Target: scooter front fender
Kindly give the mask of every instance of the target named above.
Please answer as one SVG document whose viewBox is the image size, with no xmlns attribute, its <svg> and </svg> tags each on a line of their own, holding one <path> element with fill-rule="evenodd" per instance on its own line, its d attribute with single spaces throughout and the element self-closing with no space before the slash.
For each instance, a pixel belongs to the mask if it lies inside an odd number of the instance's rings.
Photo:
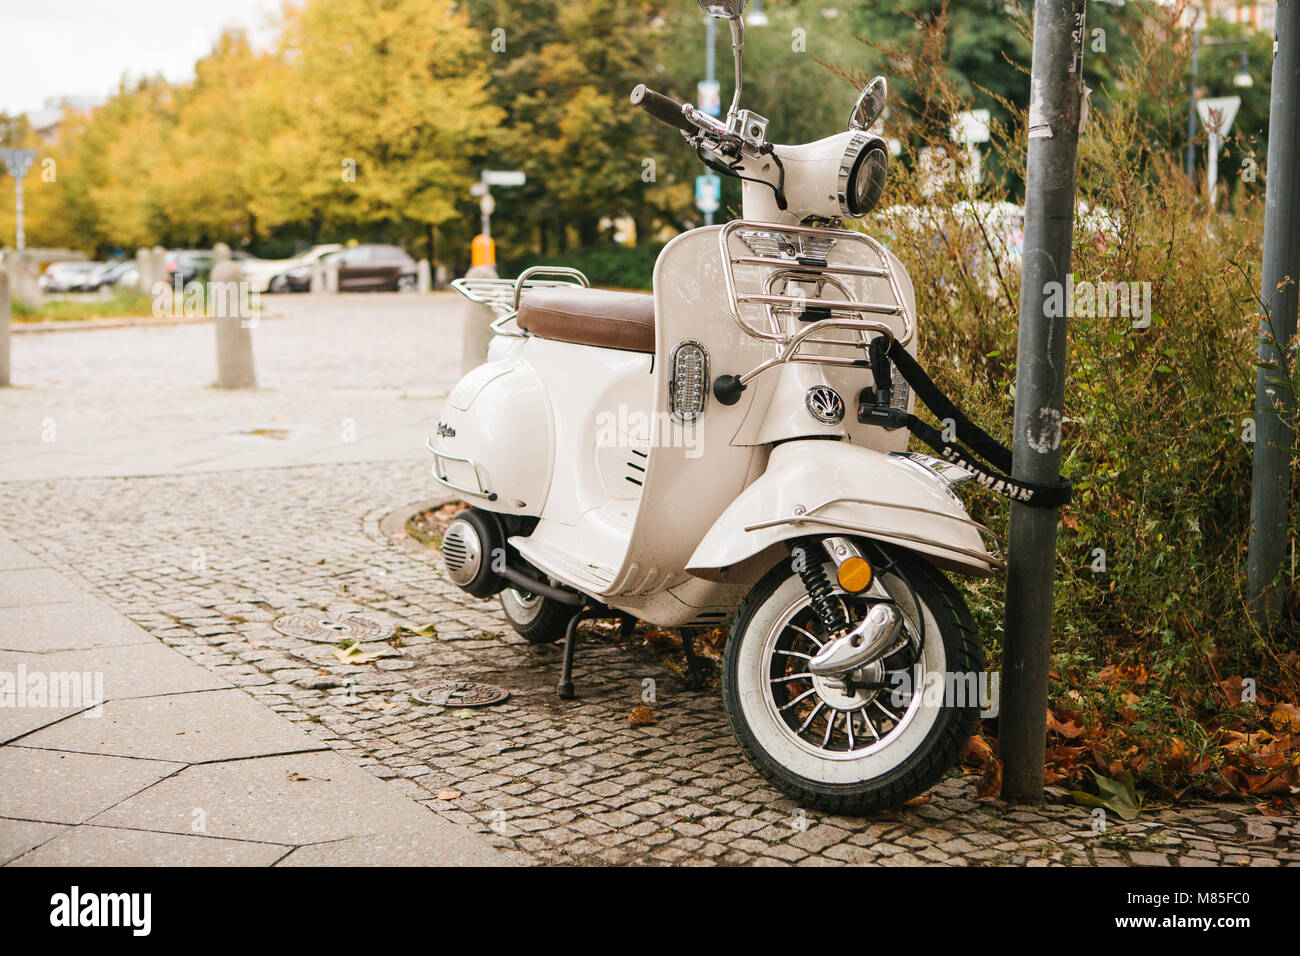
<svg viewBox="0 0 1300 956">
<path fill-rule="evenodd" d="M 944 569 L 975 576 L 990 576 L 1003 567 L 1003 559 L 985 546 L 984 536 L 993 534 L 972 520 L 945 478 L 917 460 L 901 454 L 886 454 L 843 441 L 806 440 L 781 443 L 773 449 L 765 472 L 735 499 L 713 524 L 692 555 L 686 570 L 698 576 L 718 581 L 754 577 L 778 558 L 759 563 L 749 561 L 789 539 L 814 534 L 841 534 L 864 537 L 910 549 Z"/>
</svg>

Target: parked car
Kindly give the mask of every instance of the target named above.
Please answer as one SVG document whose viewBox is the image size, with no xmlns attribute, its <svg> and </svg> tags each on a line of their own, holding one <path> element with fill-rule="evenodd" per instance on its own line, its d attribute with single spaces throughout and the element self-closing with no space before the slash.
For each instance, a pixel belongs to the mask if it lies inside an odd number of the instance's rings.
<svg viewBox="0 0 1300 956">
<path fill-rule="evenodd" d="M 166 252 L 165 265 L 170 280 L 174 283 L 178 275 L 183 286 L 202 274 L 206 277 L 214 263 L 215 257 L 212 251 L 207 249 L 183 249 Z M 241 250 L 232 250 L 231 258 L 244 264 L 246 268 L 263 261 Z"/>
<path fill-rule="evenodd" d="M 415 260 L 400 247 L 382 244 L 363 244 L 339 250 L 322 257 L 322 262 L 328 266 L 337 263 L 339 270 L 339 291 L 415 291 L 417 284 L 417 268 Z M 307 291 L 310 285 L 311 265 L 298 266 L 283 273 L 284 285 L 288 291 Z"/>
<path fill-rule="evenodd" d="M 255 291 L 289 292 L 287 280 L 283 277 L 285 273 L 300 266 L 309 266 L 314 261 L 343 248 L 341 244 L 331 243 L 314 246 L 297 256 L 286 259 L 274 260 L 262 260 L 245 266 L 245 276 Z"/>
<path fill-rule="evenodd" d="M 135 264 L 133 260 L 123 259 L 117 259 L 100 265 L 87 277 L 86 284 L 90 292 L 115 287 L 123 274 L 130 268 L 134 268 Z"/>
<path fill-rule="evenodd" d="M 172 282 L 179 281 L 182 286 L 193 280 L 201 273 L 208 273 L 213 263 L 213 253 L 209 250 L 184 249 L 168 251 L 165 256 L 164 263 L 168 276 Z"/>
<path fill-rule="evenodd" d="M 65 261 L 50 264 L 38 280 L 38 285 L 42 292 L 53 293 L 83 291 L 88 288 L 87 283 L 93 272 L 102 264 L 97 262 L 75 261 Z"/>
</svg>

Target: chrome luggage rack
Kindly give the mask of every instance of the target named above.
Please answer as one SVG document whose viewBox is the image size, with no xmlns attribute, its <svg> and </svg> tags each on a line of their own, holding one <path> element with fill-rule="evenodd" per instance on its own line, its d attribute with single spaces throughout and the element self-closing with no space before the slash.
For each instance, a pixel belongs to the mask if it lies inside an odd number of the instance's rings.
<svg viewBox="0 0 1300 956">
<path fill-rule="evenodd" d="M 589 287 L 590 283 L 583 273 L 576 269 L 565 267 L 537 266 L 525 270 L 515 279 L 481 278 L 461 278 L 451 281 L 451 287 L 471 301 L 491 307 L 500 317 L 489 326 L 495 334 L 519 337 L 525 337 L 527 333 L 517 329 L 505 328 L 505 324 L 515 317 L 523 292 L 533 289 L 559 287 L 574 285 Z M 539 279 L 534 277 L 539 275 L 564 276 L 560 279 Z"/>
<path fill-rule="evenodd" d="M 747 335 L 779 346 L 777 354 L 737 377 L 742 387 L 762 372 L 787 362 L 845 366 L 860 365 L 863 358 L 799 352 L 802 347 L 814 345 L 865 351 L 873 337 L 883 335 L 909 345 L 915 334 L 915 323 L 883 245 L 868 235 L 848 230 L 782 225 L 737 219 L 724 225 L 718 236 L 731 315 Z M 893 302 L 865 302 L 854 299 L 843 277 L 886 279 Z M 828 261 L 830 250 L 839 243 L 859 243 L 868 250 L 880 266 L 832 264 Z M 735 272 L 737 266 L 773 266 L 756 290 L 740 290 Z M 819 316 L 797 331 L 785 331 L 781 314 L 803 316 L 811 313 Z M 779 294 L 776 290 L 782 281 L 811 285 L 811 295 Z M 746 318 L 743 306 L 748 303 L 762 305 L 766 329 Z M 903 333 L 898 337 L 889 323 L 866 316 L 898 317 L 902 321 Z M 833 329 L 857 333 L 856 338 L 829 338 L 822 334 Z M 739 253 L 733 246 L 732 240 L 737 237 L 753 254 Z M 843 298 L 824 297 L 829 288 Z"/>
</svg>

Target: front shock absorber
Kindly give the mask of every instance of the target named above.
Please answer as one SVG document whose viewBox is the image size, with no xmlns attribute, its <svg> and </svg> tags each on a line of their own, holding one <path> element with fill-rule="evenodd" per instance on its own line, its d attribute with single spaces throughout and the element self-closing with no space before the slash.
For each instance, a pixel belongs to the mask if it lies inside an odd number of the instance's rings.
<svg viewBox="0 0 1300 956">
<path fill-rule="evenodd" d="M 800 577 L 809 596 L 812 607 L 826 628 L 828 635 L 836 635 L 850 625 L 843 603 L 839 600 L 823 567 L 823 558 L 816 543 L 804 540 L 791 543 L 790 548 L 794 568 Z"/>
</svg>

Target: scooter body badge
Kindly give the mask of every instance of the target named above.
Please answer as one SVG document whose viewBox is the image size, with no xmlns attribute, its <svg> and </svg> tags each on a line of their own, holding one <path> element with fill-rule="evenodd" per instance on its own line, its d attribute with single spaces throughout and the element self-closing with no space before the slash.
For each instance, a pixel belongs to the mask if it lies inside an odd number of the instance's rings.
<svg viewBox="0 0 1300 956">
<path fill-rule="evenodd" d="M 806 406 L 809 413 L 816 421 L 828 425 L 836 425 L 842 421 L 845 413 L 845 405 L 840 395 L 835 389 L 825 385 L 819 385 L 809 389 L 806 398 Z"/>
</svg>

